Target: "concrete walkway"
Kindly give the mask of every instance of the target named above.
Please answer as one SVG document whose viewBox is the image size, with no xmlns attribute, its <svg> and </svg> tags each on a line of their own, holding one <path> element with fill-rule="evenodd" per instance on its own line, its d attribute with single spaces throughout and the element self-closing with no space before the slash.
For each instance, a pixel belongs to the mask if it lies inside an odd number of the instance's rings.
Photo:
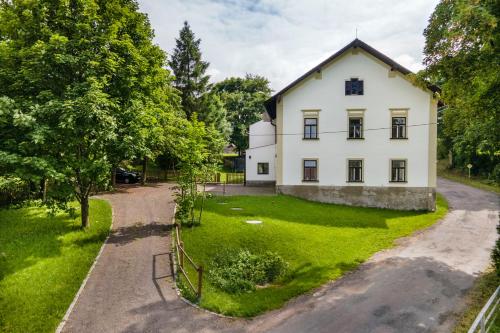
<svg viewBox="0 0 500 333">
<path fill-rule="evenodd" d="M 401 241 L 398 247 L 377 254 L 358 270 L 309 294 L 301 296 L 291 301 L 283 308 L 249 320 L 222 318 L 194 308 L 180 300 L 173 289 L 170 264 L 170 240 L 168 236 L 173 207 L 170 187 L 166 184 L 144 187 L 130 187 L 120 192 L 103 196 L 111 202 L 114 213 L 113 232 L 84 289 L 63 328 L 65 332 L 320 332 L 449 332 L 454 322 L 453 314 L 461 309 L 463 296 L 471 286 L 476 274 L 484 270 L 489 264 L 489 252 L 496 238 L 499 204 L 497 195 L 440 179 L 438 190 L 448 198 L 452 210 L 443 221 L 413 237 Z"/>
</svg>

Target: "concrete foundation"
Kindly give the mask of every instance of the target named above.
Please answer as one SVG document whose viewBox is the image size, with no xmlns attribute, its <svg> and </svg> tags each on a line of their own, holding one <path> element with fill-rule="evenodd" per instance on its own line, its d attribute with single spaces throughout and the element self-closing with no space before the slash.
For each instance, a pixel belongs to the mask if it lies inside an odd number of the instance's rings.
<svg viewBox="0 0 500 333">
<path fill-rule="evenodd" d="M 247 180 L 245 184 L 246 186 L 255 187 L 262 187 L 269 186 L 274 187 L 275 185 L 275 181 L 261 181 L 251 180 Z"/>
<path fill-rule="evenodd" d="M 308 200 L 329 203 L 342 204 L 356 206 L 373 207 L 403 210 L 421 210 L 434 211 L 436 196 L 435 188 L 419 187 L 377 187 L 355 186 L 322 186 L 300 185 L 279 185 L 276 192 L 284 194 L 300 197 Z"/>
</svg>

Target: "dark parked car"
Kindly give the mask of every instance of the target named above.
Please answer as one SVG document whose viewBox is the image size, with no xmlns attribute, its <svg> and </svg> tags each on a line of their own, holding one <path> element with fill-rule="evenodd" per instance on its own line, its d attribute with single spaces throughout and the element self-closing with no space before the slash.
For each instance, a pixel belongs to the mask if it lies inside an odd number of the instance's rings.
<svg viewBox="0 0 500 333">
<path fill-rule="evenodd" d="M 124 184 L 135 183 L 141 181 L 141 177 L 140 173 L 133 171 L 129 171 L 122 168 L 117 168 L 116 171 L 116 182 L 119 183 L 126 183 Z"/>
</svg>

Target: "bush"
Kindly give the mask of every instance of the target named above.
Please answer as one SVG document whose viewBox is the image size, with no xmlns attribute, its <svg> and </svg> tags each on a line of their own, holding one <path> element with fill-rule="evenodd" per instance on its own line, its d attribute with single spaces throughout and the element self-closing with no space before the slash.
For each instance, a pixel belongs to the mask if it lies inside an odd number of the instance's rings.
<svg viewBox="0 0 500 333">
<path fill-rule="evenodd" d="M 493 180 L 496 184 L 500 184 L 500 164 L 497 164 L 493 170 L 491 176 L 491 180 Z"/>
<path fill-rule="evenodd" d="M 251 253 L 247 250 L 242 250 L 238 252 L 234 251 L 224 251 L 218 254 L 213 260 L 208 274 L 208 278 L 213 285 L 229 293 L 238 293 L 251 291 L 255 290 L 256 285 L 262 285 L 273 282 L 285 275 L 288 265 L 278 254 L 271 252 L 267 252 L 262 255 L 256 255 Z"/>
<path fill-rule="evenodd" d="M 12 204 L 21 202 L 28 199 L 30 196 L 30 189 L 28 183 L 16 177 L 0 177 L 0 206 Z"/>
<path fill-rule="evenodd" d="M 497 238 L 496 244 L 494 249 L 493 250 L 492 254 L 492 258 L 496 271 L 497 275 L 500 276 L 500 238 Z M 500 224 L 498 225 L 497 226 L 497 234 L 500 235 Z"/>
</svg>

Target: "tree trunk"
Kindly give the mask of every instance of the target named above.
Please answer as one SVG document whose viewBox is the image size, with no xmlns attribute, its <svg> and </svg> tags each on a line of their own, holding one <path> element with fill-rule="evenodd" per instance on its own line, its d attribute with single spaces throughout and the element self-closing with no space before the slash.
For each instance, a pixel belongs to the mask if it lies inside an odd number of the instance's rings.
<svg viewBox="0 0 500 333">
<path fill-rule="evenodd" d="M 40 181 L 40 191 L 39 195 L 43 202 L 47 201 L 46 200 L 47 188 L 47 180 L 46 178 L 42 178 Z"/>
<path fill-rule="evenodd" d="M 144 185 L 146 184 L 147 179 L 147 166 L 148 158 L 146 157 L 144 157 L 142 165 L 142 177 L 141 184 Z"/>
<path fill-rule="evenodd" d="M 112 187 L 115 187 L 116 185 L 116 167 L 113 167 L 111 173 L 111 179 L 112 177 L 111 181 Z"/>
<path fill-rule="evenodd" d="M 81 227 L 84 228 L 88 227 L 89 225 L 89 198 L 90 197 L 86 196 L 82 198 L 80 203 L 81 207 Z"/>
</svg>

